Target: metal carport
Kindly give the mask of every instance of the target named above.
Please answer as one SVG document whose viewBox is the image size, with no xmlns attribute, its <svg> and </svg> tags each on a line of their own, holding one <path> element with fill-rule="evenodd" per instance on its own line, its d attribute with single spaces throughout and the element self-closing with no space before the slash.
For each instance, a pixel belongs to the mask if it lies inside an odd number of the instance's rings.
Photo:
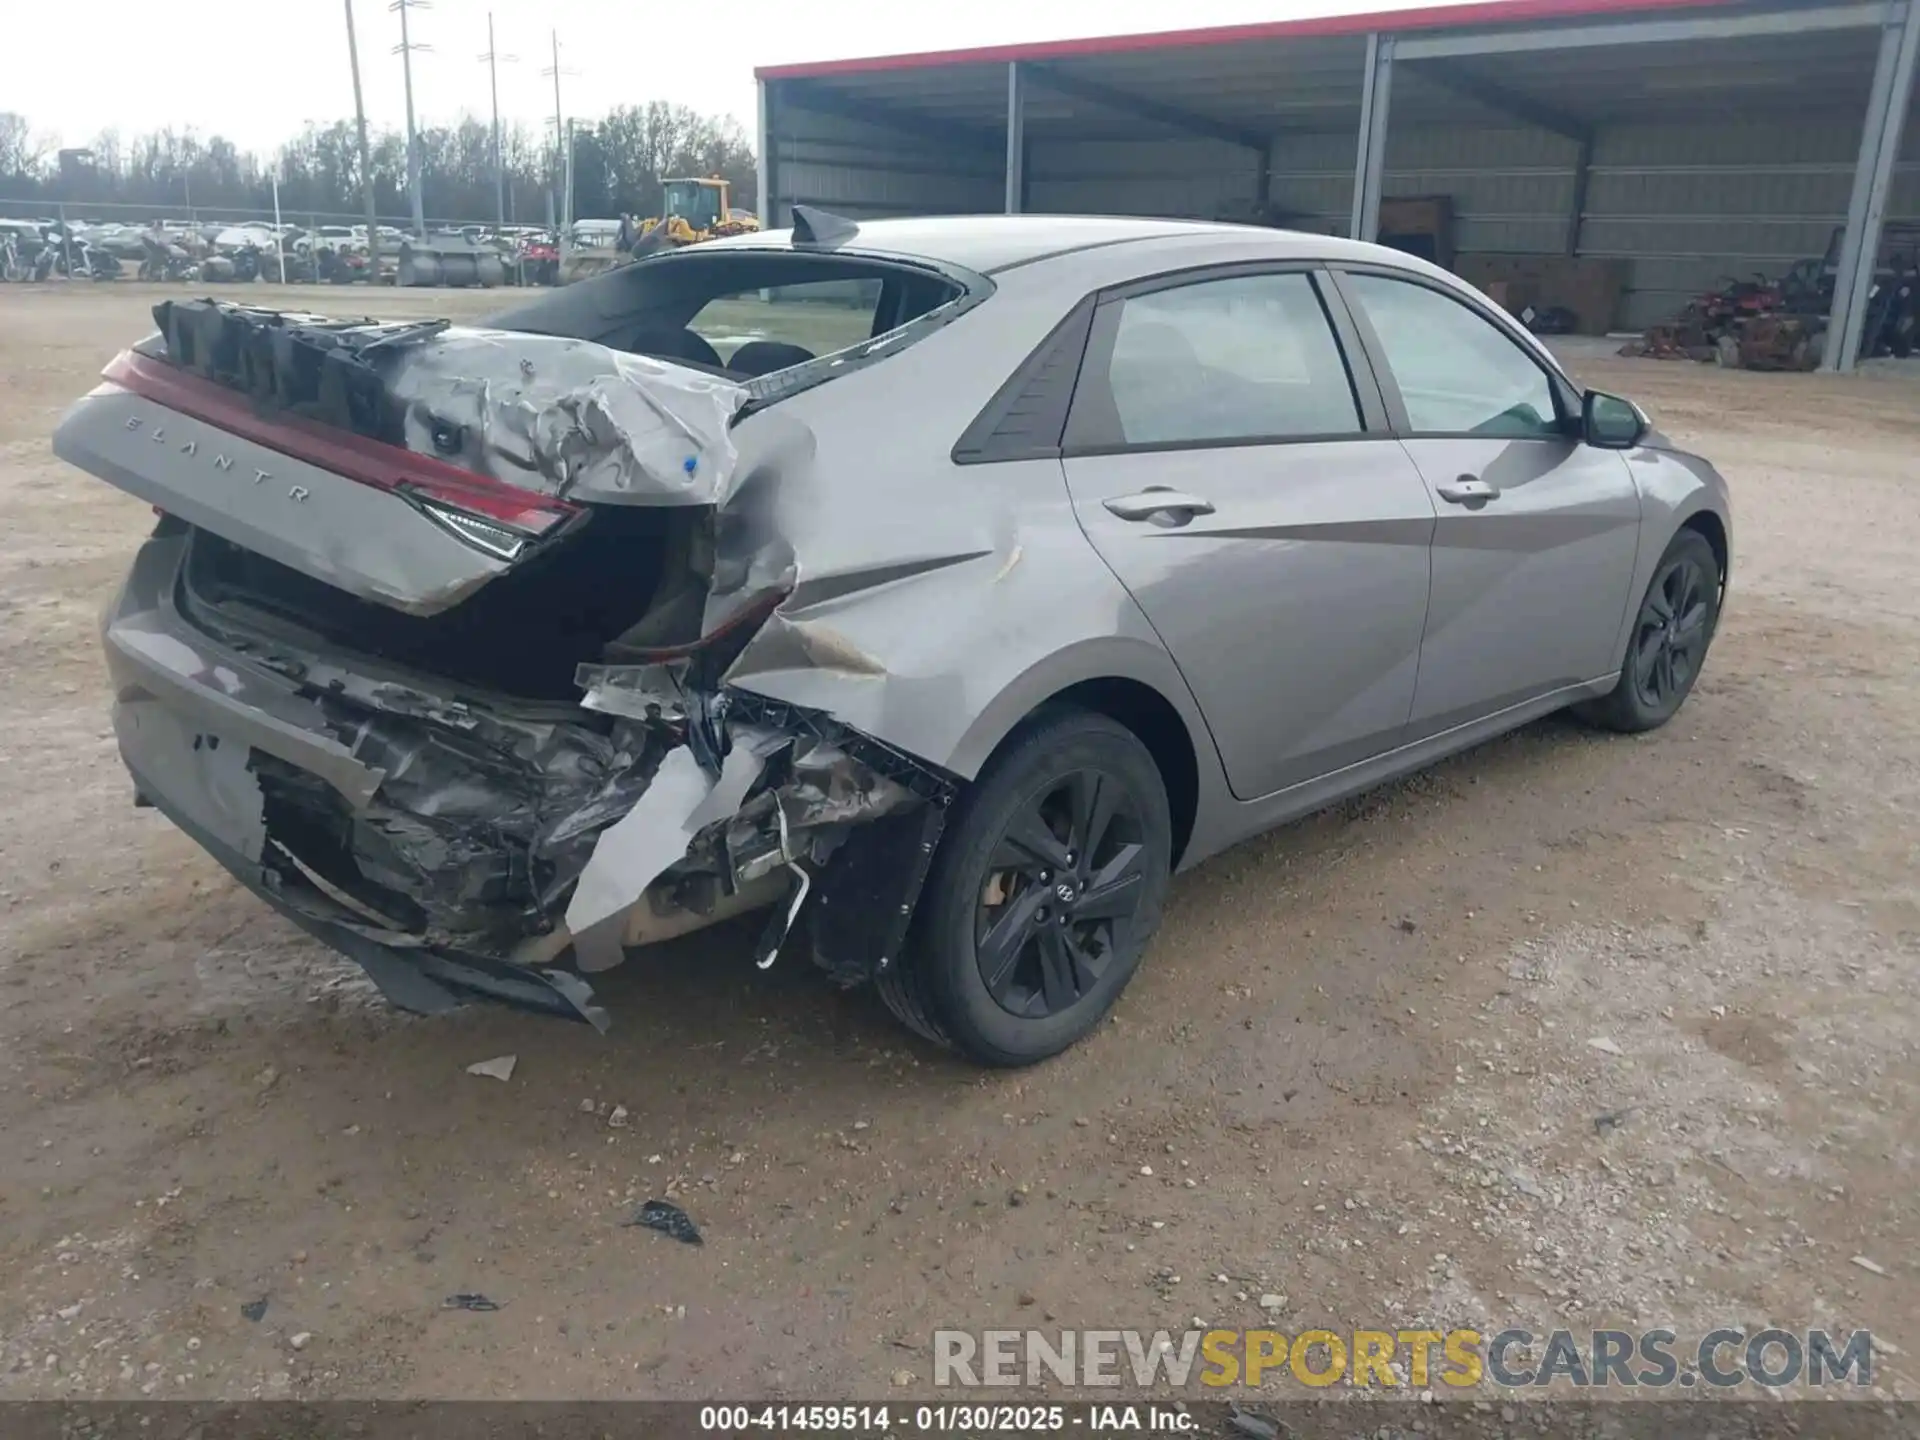
<svg viewBox="0 0 1920 1440">
<path fill-rule="evenodd" d="M 1920 219 L 1920 167 L 1908 163 L 1919 0 L 1803 0 L 1785 5 L 1722 0 L 1494 0 L 1487 4 L 760 68 L 760 205 L 774 224 L 803 202 L 859 217 L 996 210 L 1227 217 L 1280 208 L 1316 229 L 1374 236 L 1382 193 L 1453 195 L 1462 252 L 1576 255 L 1624 261 L 1629 277 L 1620 320 L 1637 327 L 1662 317 L 1724 275 L 1772 271 L 1825 250 L 1834 226 L 1845 223 L 1825 365 L 1853 369 L 1883 219 Z"/>
</svg>

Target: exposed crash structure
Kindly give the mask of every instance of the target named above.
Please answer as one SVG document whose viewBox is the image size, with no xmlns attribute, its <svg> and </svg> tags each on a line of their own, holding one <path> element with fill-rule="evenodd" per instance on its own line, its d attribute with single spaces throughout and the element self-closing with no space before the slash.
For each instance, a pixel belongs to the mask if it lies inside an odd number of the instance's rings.
<svg viewBox="0 0 1920 1440">
<path fill-rule="evenodd" d="M 803 908 L 816 958 L 843 981 L 864 980 L 897 955 L 953 789 L 950 776 L 818 713 L 732 689 L 729 674 L 762 661 L 874 669 L 874 662 L 779 614 L 796 583 L 795 558 L 753 503 L 781 454 L 741 455 L 729 426 L 754 393 L 739 382 L 576 339 L 448 325 L 333 320 L 204 300 L 157 305 L 158 335 L 117 360 L 56 437 L 59 454 L 152 502 L 163 513 L 106 625 L 120 745 L 141 793 L 280 909 L 363 964 L 397 1004 L 434 1011 L 471 991 L 606 1024 L 580 977 L 554 964 L 570 944 L 580 971 L 610 967 L 624 951 L 749 909 L 770 907 L 758 960 L 771 964 Z M 359 482 L 318 494 L 300 461 Z"/>
</svg>

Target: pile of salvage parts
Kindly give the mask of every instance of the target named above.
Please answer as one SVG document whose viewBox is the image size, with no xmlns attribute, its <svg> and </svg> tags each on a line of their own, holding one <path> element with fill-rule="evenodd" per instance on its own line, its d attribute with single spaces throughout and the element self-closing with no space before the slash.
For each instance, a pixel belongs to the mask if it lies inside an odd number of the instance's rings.
<svg viewBox="0 0 1920 1440">
<path fill-rule="evenodd" d="M 1748 280 L 1731 279 L 1688 304 L 1673 320 L 1654 325 L 1619 351 L 1622 356 L 1714 362 L 1731 369 L 1802 371 L 1814 369 L 1823 359 L 1844 227 L 1835 228 L 1824 257 L 1797 261 L 1777 282 L 1759 274 Z M 1862 324 L 1861 358 L 1911 356 L 1920 332 L 1920 223 L 1886 221 Z"/>
<path fill-rule="evenodd" d="M 1661 359 L 1685 359 L 1742 369 L 1804 371 L 1817 367 L 1824 348 L 1826 313 L 1798 313 L 1790 308 L 1782 287 L 1759 277 L 1750 280 L 1735 280 L 1690 302 L 1673 320 L 1654 325 L 1619 350 L 1622 356 Z"/>
<path fill-rule="evenodd" d="M 475 474 L 511 482 L 561 525 L 593 519 L 623 546 L 648 535 L 668 556 L 644 615 L 571 669 L 577 700 L 517 699 L 443 664 L 445 631 L 430 666 L 407 639 L 470 595 L 511 616 L 513 563 L 527 536 L 417 490 L 412 507 L 463 540 L 473 574 L 452 576 L 431 601 L 379 591 L 364 573 L 321 581 L 273 558 L 222 509 L 195 508 L 183 486 L 140 490 L 142 472 L 102 463 L 94 436 L 56 437 L 56 449 L 167 510 L 136 566 L 114 623 L 138 614 L 149 569 L 155 616 L 170 583 L 187 638 L 204 670 L 238 655 L 251 673 L 222 680 L 236 702 L 299 717 L 275 738 L 262 729 L 208 753 L 156 704 L 116 726 L 134 778 L 192 763 L 223 808 L 221 829 L 141 792 L 228 864 L 292 919 L 358 960 L 395 1004 L 428 1012 L 450 1008 L 464 991 L 607 1025 L 580 975 L 554 966 L 569 945 L 582 972 L 618 964 L 624 951 L 771 906 L 756 960 L 770 967 L 803 915 L 816 963 L 844 985 L 870 979 L 897 957 L 956 787 L 951 776 L 823 715 L 728 685 L 740 663 L 853 665 L 777 614 L 797 580 L 792 551 L 747 503 L 729 425 L 752 386 L 558 336 L 276 313 L 208 299 L 157 305 L 160 334 L 109 368 L 108 381 L 241 435 L 295 427 L 333 448 L 344 472 L 357 442 L 405 446 L 449 495 Z M 469 618 L 476 651 L 513 649 L 516 642 Z M 392 554 L 440 532 L 432 526 L 386 542 Z M 124 711 L 132 684 L 116 673 Z"/>
</svg>

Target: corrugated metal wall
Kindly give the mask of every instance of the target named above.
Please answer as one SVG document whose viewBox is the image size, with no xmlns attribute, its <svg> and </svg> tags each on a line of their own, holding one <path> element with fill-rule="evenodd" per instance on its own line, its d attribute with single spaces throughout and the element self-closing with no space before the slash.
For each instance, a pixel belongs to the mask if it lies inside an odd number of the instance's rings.
<svg viewBox="0 0 1920 1440">
<path fill-rule="evenodd" d="M 1579 253 L 1626 261 L 1628 280 L 1618 324 L 1636 329 L 1663 317 L 1729 274 L 1780 273 L 1796 259 L 1822 254 L 1847 205 L 1860 129 L 1859 117 L 1833 116 L 1736 123 L 1621 125 L 1597 131 Z M 1385 193 L 1400 196 L 1447 194 L 1455 201 L 1457 249 L 1466 252 L 1562 254 L 1572 201 L 1576 143 L 1537 128 L 1403 127 L 1390 131 Z M 1243 149 L 1206 139 L 1143 143 L 1095 142 L 1035 144 L 1030 161 L 1029 208 L 1054 212 L 1159 214 L 1211 218 L 1252 202 L 1256 159 Z M 1346 133 L 1311 133 L 1280 136 L 1272 150 L 1271 204 L 1298 214 L 1300 227 L 1344 234 L 1349 219 L 1356 141 Z M 1897 165 L 1888 219 L 1920 220 L 1920 119 L 1915 119 Z"/>
<path fill-rule="evenodd" d="M 1847 205 L 1860 129 L 1857 115 L 1686 124 L 1652 123 L 1602 127 L 1596 136 L 1579 253 L 1626 261 L 1628 281 L 1617 324 L 1636 329 L 1660 319 L 1728 274 L 1779 273 L 1796 259 L 1822 254 Z M 1561 254 L 1573 195 L 1574 142 L 1536 128 L 1401 126 L 1390 131 L 1385 189 L 1389 196 L 1448 194 L 1455 200 L 1457 249 L 1464 252 Z M 786 109 L 780 127 L 778 185 L 781 198 L 809 200 L 856 215 L 998 211 L 1003 200 L 1002 160 L 984 149 L 962 151 L 851 121 Z M 1207 139 L 1036 141 L 1028 149 L 1028 209 L 1039 212 L 1144 214 L 1212 218 L 1242 214 L 1255 196 L 1259 156 L 1242 147 Z M 1311 133 L 1280 136 L 1271 150 L 1271 204 L 1297 213 L 1301 227 L 1344 234 L 1350 206 L 1356 140 L 1348 133 Z M 1920 221 L 1920 120 L 1910 124 L 1887 218 Z"/>
<path fill-rule="evenodd" d="M 1512 126 L 1415 126 L 1404 124 L 1389 131 L 1383 194 L 1389 197 L 1449 196 L 1453 203 L 1457 252 L 1563 255 L 1574 193 L 1578 143 L 1545 130 Z M 1356 142 L 1352 136 L 1318 134 L 1288 137 L 1276 146 L 1273 201 L 1312 214 L 1315 228 L 1345 234 L 1349 222 Z"/>
<path fill-rule="evenodd" d="M 1208 218 L 1251 205 L 1256 192 L 1260 157 L 1254 150 L 1217 140 L 1173 138 L 1148 141 L 1031 141 L 1028 148 L 1027 205 L 1031 211 L 1070 214 L 1140 214 Z"/>
<path fill-rule="evenodd" d="M 1580 253 L 1625 259 L 1629 264 L 1630 288 L 1624 323 L 1637 327 L 1666 316 L 1725 276 L 1760 272 L 1776 277 L 1796 259 L 1821 255 L 1846 216 L 1862 122 L 1856 117 L 1790 117 L 1708 125 L 1624 125 L 1601 130 L 1597 137 Z M 1920 130 L 1909 124 L 1886 218 L 1920 220 Z"/>
<path fill-rule="evenodd" d="M 999 212 L 1004 204 L 1004 153 L 940 143 L 860 121 L 783 105 L 776 111 L 774 185 L 778 206 L 776 223 L 786 223 L 791 203 L 809 203 L 856 218 L 925 214 Z"/>
</svg>

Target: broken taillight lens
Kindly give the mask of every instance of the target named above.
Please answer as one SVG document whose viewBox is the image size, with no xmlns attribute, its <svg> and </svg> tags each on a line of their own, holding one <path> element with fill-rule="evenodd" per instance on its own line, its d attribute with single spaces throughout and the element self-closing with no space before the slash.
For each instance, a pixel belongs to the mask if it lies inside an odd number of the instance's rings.
<svg viewBox="0 0 1920 1440">
<path fill-rule="evenodd" d="M 349 480 L 406 496 L 450 532 L 481 549 L 508 559 L 579 512 L 577 506 L 463 469 L 444 461 L 291 414 L 262 415 L 244 395 L 150 356 L 130 351 L 119 354 L 102 372 L 104 379 L 144 398 L 291 457 L 319 466 Z"/>
</svg>

